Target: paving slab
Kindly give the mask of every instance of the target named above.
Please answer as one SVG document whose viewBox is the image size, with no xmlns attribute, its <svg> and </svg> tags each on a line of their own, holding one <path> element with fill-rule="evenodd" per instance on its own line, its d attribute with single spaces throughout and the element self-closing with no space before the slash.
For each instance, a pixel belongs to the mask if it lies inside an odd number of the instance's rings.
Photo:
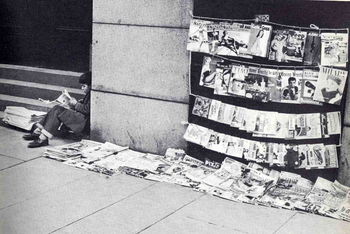
<svg viewBox="0 0 350 234">
<path fill-rule="evenodd" d="M 176 185 L 164 183 L 157 183 L 156 185 L 152 186 L 133 196 L 103 210 L 58 231 L 58 233 L 136 233 L 150 226 L 197 199 L 204 194 L 196 192 L 189 188 L 186 188 Z"/>
<path fill-rule="evenodd" d="M 97 176 L 93 174 L 55 189 L 53 189 L 35 198 L 1 210 L 0 213 L 0 225 L 2 233 L 33 233 L 37 234 L 42 233 L 49 233 L 87 216 L 102 209 L 120 201 L 154 184 L 156 182 L 147 181 L 128 176 L 114 176 L 108 179 L 104 176 Z"/>
<path fill-rule="evenodd" d="M 292 234 L 296 233 L 301 234 L 308 234 L 312 233 L 323 234 L 328 234 L 332 233 L 337 234 L 350 234 L 350 223 L 343 221 L 330 218 L 306 213 L 298 213 L 292 218 L 275 233 L 281 234 L 285 234 L 289 233 Z"/>
<path fill-rule="evenodd" d="M 77 179 L 91 174 L 91 172 L 71 167 L 56 161 L 44 158 L 39 158 L 34 160 L 26 162 L 10 168 L 0 171 L 0 209 L 4 208 L 37 196 L 49 190 L 63 185 Z"/>
<path fill-rule="evenodd" d="M 189 217 L 182 216 L 176 213 L 172 215 L 139 233 L 145 234 L 158 233 L 168 233 L 185 234 L 192 233 L 209 234 L 213 234 L 213 233 L 217 234 L 221 233 L 226 234 L 230 233 L 231 234 L 241 234 L 247 232 L 236 230 L 231 227 L 227 227 L 219 225 L 203 220 L 194 219 Z"/>
<path fill-rule="evenodd" d="M 228 228 L 237 232 L 254 233 L 272 233 L 279 228 L 297 212 L 287 210 L 277 209 L 261 206 L 233 202 L 208 195 L 206 195 L 177 212 L 178 215 L 197 220 L 200 220 Z"/>
<path fill-rule="evenodd" d="M 54 138 L 50 141 L 50 145 L 45 147 L 35 148 L 30 149 L 27 146 L 29 142 L 22 139 L 22 135 L 26 134 L 26 132 L 21 130 L 10 127 L 6 127 L 0 126 L 0 142 L 3 142 L 0 145 L 0 154 L 11 157 L 26 161 L 42 156 L 43 153 L 46 149 L 48 147 L 66 144 L 73 142 L 73 141 L 68 139 Z"/>
<path fill-rule="evenodd" d="M 15 165 L 19 163 L 23 162 L 23 160 L 21 160 L 14 158 L 1 155 L 0 156 L 0 170 L 2 170 Z"/>
</svg>

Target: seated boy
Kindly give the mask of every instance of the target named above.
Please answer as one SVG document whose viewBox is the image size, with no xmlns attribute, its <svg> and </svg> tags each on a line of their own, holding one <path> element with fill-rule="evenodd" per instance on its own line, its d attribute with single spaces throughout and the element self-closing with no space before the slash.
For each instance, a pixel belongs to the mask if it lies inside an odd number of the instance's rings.
<svg viewBox="0 0 350 234">
<path fill-rule="evenodd" d="M 90 113 L 90 100 L 91 78 L 91 72 L 87 72 L 80 76 L 79 81 L 82 85 L 82 89 L 86 96 L 79 102 L 73 98 L 68 103 L 70 109 L 65 108 L 59 105 L 54 106 L 40 122 L 36 123 L 35 127 L 36 127 L 32 133 L 24 135 L 22 139 L 29 140 L 34 140 L 28 144 L 28 148 L 33 148 L 38 147 L 45 146 L 49 144 L 48 139 L 59 134 L 59 128 L 63 126 L 71 130 L 75 133 L 81 133 L 85 129 L 86 125 L 89 121 Z"/>
</svg>

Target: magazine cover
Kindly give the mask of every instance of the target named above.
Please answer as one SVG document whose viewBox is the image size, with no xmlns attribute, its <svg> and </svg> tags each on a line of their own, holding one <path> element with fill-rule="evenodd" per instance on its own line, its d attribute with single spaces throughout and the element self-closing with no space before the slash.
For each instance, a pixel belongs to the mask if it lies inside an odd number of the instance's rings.
<svg viewBox="0 0 350 234">
<path fill-rule="evenodd" d="M 299 165 L 299 158 L 297 145 L 291 144 L 286 144 L 285 147 L 285 149 L 283 157 L 285 164 L 288 167 L 298 167 Z"/>
<path fill-rule="evenodd" d="M 184 139 L 187 141 L 200 145 L 202 144 L 202 140 L 209 130 L 209 129 L 206 128 L 195 124 L 189 124 L 184 135 Z"/>
<path fill-rule="evenodd" d="M 225 153 L 227 149 L 228 139 L 227 135 L 221 133 L 213 132 L 212 132 L 209 139 L 208 143 L 205 147 L 211 150 L 222 153 Z"/>
<path fill-rule="evenodd" d="M 255 145 L 256 149 L 255 156 L 255 161 L 261 163 L 270 163 L 271 160 L 270 160 L 268 152 L 268 143 L 264 142 L 256 142 Z"/>
<path fill-rule="evenodd" d="M 307 35 L 305 44 L 305 48 L 303 61 L 304 65 L 310 65 L 315 66 L 320 64 L 321 62 L 321 37 L 319 33 L 317 32 L 309 32 Z"/>
<path fill-rule="evenodd" d="M 325 102 L 331 104 L 340 105 L 347 77 L 348 72 L 347 71 L 331 68 L 326 67 L 322 67 L 320 68 L 319 77 L 316 86 L 315 94 L 313 99 L 318 101 Z"/>
<path fill-rule="evenodd" d="M 350 221 L 350 192 L 348 192 L 346 196 L 340 206 L 339 206 L 335 215 L 335 217 L 337 217 L 346 221 Z"/>
<path fill-rule="evenodd" d="M 257 117 L 259 113 L 259 111 L 252 109 L 246 109 L 243 125 L 241 126 L 240 130 L 244 130 L 248 132 L 253 132 L 256 127 L 256 123 Z"/>
<path fill-rule="evenodd" d="M 300 85 L 300 79 L 301 81 L 303 75 L 303 71 L 301 70 L 281 70 L 280 73 L 282 79 L 281 82 L 282 89 L 281 102 L 292 103 L 299 103 L 300 97 L 301 86 Z"/>
<path fill-rule="evenodd" d="M 337 168 L 339 167 L 338 160 L 336 145 L 325 145 L 325 168 Z"/>
<path fill-rule="evenodd" d="M 241 158 L 243 157 L 244 142 L 243 139 L 233 136 L 228 136 L 228 140 L 226 154 L 234 157 Z"/>
<path fill-rule="evenodd" d="M 224 124 L 230 125 L 231 123 L 232 117 L 232 113 L 234 109 L 234 107 L 233 106 L 222 102 L 220 105 L 218 113 L 217 121 Z"/>
<path fill-rule="evenodd" d="M 250 30 L 251 26 L 246 24 L 234 23 L 221 23 L 214 26 L 217 26 L 217 31 L 219 31 L 219 40 L 217 49 L 215 54 L 230 56 L 235 56 L 246 57 L 250 58 L 252 57 L 247 55 L 250 34 Z"/>
<path fill-rule="evenodd" d="M 233 65 L 232 67 L 232 71 L 229 83 L 228 89 L 228 93 L 232 95 L 244 97 L 245 95 L 245 91 L 246 87 L 245 80 L 248 75 L 249 69 L 248 67 L 239 65 Z"/>
<path fill-rule="evenodd" d="M 192 113 L 194 115 L 196 115 L 202 117 L 207 118 L 209 113 L 209 109 L 211 105 L 211 99 L 199 96 L 196 96 L 196 97 L 193 108 Z"/>
<path fill-rule="evenodd" d="M 275 135 L 272 135 L 268 137 L 275 138 L 287 139 L 291 139 L 294 137 L 295 127 L 295 123 L 293 126 L 294 120 L 295 118 L 293 114 L 277 113 L 276 114 L 276 131 Z"/>
<path fill-rule="evenodd" d="M 214 90 L 214 94 L 221 95 L 229 95 L 228 93 L 228 89 L 231 73 L 232 67 L 230 64 L 226 64 L 218 63 L 216 68 L 217 74 L 215 80 Z"/>
<path fill-rule="evenodd" d="M 245 191 L 245 195 L 248 197 L 256 198 L 263 195 L 264 191 L 272 184 L 274 183 L 275 178 L 266 175 L 260 171 L 248 168 L 246 168 L 242 173 L 242 174 L 239 180 L 238 179 L 238 184 L 241 189 Z"/>
<path fill-rule="evenodd" d="M 294 138 L 297 139 L 309 139 L 322 138 L 321 126 L 321 122 L 320 113 L 311 113 L 309 114 L 302 114 L 294 115 L 295 117 L 295 122 L 294 120 L 295 125 L 294 132 Z"/>
<path fill-rule="evenodd" d="M 276 119 L 277 112 L 258 111 L 256 117 L 255 123 L 255 127 L 253 131 L 255 133 L 257 133 L 269 135 L 275 135 L 276 133 L 277 117 Z"/>
<path fill-rule="evenodd" d="M 307 205 L 306 204 L 305 210 L 306 210 L 313 213 L 319 213 L 320 208 L 321 210 L 321 205 L 329 192 L 333 189 L 332 185 L 333 183 L 332 182 L 321 177 L 318 177 L 310 192 L 306 195 L 304 201 Z"/>
<path fill-rule="evenodd" d="M 255 56 L 263 57 L 267 57 L 268 48 L 270 40 L 272 30 L 272 26 L 268 25 L 255 25 L 251 24 L 251 30 L 249 40 L 247 51 L 248 54 Z"/>
<path fill-rule="evenodd" d="M 272 40 L 270 45 L 269 60 L 274 60 L 278 62 L 287 62 L 289 61 L 302 62 L 304 53 L 306 37 L 307 33 L 305 32 L 293 30 L 289 29 L 290 30 L 273 30 L 272 35 Z"/>
<path fill-rule="evenodd" d="M 320 102 L 313 100 L 314 94 L 315 94 L 316 86 L 318 78 L 318 73 L 320 73 L 316 70 L 304 69 L 303 73 L 303 77 L 301 80 L 301 91 L 300 102 L 302 103 L 311 104 L 320 105 Z"/>
<path fill-rule="evenodd" d="M 249 71 L 248 76 L 245 77 L 245 97 L 248 98 L 258 101 L 262 102 L 266 102 L 269 101 L 270 97 L 269 96 L 269 92 L 267 88 L 268 84 L 268 77 L 264 75 L 259 72 L 260 69 L 257 67 L 251 67 L 253 66 L 249 67 Z"/>
<path fill-rule="evenodd" d="M 283 167 L 285 166 L 284 157 L 286 149 L 284 144 L 274 143 L 268 143 L 268 153 L 269 157 L 270 165 L 275 165 Z"/>
<path fill-rule="evenodd" d="M 321 33 L 321 65 L 324 66 L 333 66 L 346 67 L 346 63 L 348 60 L 348 33 Z"/>
<path fill-rule="evenodd" d="M 259 74 L 266 76 L 268 81 L 267 82 L 267 90 L 269 98 L 269 101 L 276 102 L 281 102 L 282 82 L 282 78 L 278 70 L 276 69 L 272 69 L 263 68 L 259 69 Z"/>
<path fill-rule="evenodd" d="M 338 210 L 347 197 L 347 195 L 350 191 L 350 187 L 342 185 L 337 181 L 336 181 L 332 184 L 332 188 L 328 193 L 323 201 L 322 201 L 320 213 L 322 213 L 335 218 L 340 218 L 336 216 Z"/>
<path fill-rule="evenodd" d="M 209 47 L 207 29 L 208 24 L 212 24 L 214 22 L 201 20 L 196 19 L 192 19 L 190 23 L 190 25 L 187 43 L 187 50 L 196 52 L 200 52 L 209 53 Z"/>
<path fill-rule="evenodd" d="M 232 113 L 232 119 L 231 126 L 240 129 L 242 126 L 244 121 L 245 113 L 247 109 L 243 107 L 234 106 L 234 111 Z"/>
<path fill-rule="evenodd" d="M 213 121 L 217 121 L 218 119 L 219 110 L 222 102 L 214 99 L 211 100 L 211 101 L 209 110 L 207 118 L 213 120 Z"/>
<path fill-rule="evenodd" d="M 321 169 L 325 167 L 326 166 L 325 157 L 325 148 L 323 144 L 310 144 L 309 147 L 306 157 L 307 164 L 305 168 L 308 169 L 317 168 Z"/>
<path fill-rule="evenodd" d="M 328 112 L 326 113 L 327 117 L 327 133 L 330 135 L 334 135 L 341 134 L 341 114 L 338 110 L 338 112 Z"/>
<path fill-rule="evenodd" d="M 215 57 L 211 57 L 205 56 L 203 58 L 203 63 L 200 78 L 199 85 L 211 88 L 214 88 L 215 86 L 215 81 L 219 71 L 217 71 L 217 64 L 223 62 L 223 60 Z"/>
</svg>

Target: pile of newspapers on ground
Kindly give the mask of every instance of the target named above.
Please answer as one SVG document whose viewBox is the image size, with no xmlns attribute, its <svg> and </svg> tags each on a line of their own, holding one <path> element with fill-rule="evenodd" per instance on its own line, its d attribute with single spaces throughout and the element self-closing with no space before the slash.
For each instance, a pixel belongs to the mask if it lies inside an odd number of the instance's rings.
<svg viewBox="0 0 350 234">
<path fill-rule="evenodd" d="M 40 121 L 46 114 L 46 112 L 30 110 L 24 107 L 14 106 L 7 106 L 4 112 L 4 116 L 3 121 L 8 124 L 20 128 L 27 130 L 31 130 L 32 128 L 35 123 Z"/>
<path fill-rule="evenodd" d="M 60 161 L 68 165 L 105 174 L 110 176 L 114 174 L 126 174 L 150 180 L 172 183 L 192 188 L 196 190 L 234 201 L 288 209 L 298 209 L 343 220 L 350 221 L 350 187 L 345 186 L 336 181 L 332 182 L 320 177 L 314 183 L 296 174 L 284 171 L 280 172 L 263 167 L 256 163 L 252 162 L 247 165 L 228 157 L 221 163 L 206 159 L 202 161 L 188 155 L 183 150 L 169 148 L 164 156 L 139 152 L 107 142 L 101 143 L 89 140 L 82 141 L 65 145 L 47 148 L 44 156 Z"/>
</svg>

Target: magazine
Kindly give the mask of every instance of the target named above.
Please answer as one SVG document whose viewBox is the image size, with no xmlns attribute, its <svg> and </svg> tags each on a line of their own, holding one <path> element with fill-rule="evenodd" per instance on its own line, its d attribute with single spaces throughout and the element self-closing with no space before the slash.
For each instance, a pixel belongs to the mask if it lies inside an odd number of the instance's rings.
<svg viewBox="0 0 350 234">
<path fill-rule="evenodd" d="M 321 62 L 321 37 L 319 33 L 317 32 L 309 32 L 307 35 L 305 44 L 305 48 L 303 61 L 304 65 L 311 65 L 315 66 L 320 64 Z"/>
<path fill-rule="evenodd" d="M 307 164 L 305 168 L 308 169 L 314 169 L 318 168 L 321 169 L 325 167 L 326 166 L 325 155 L 325 148 L 323 144 L 310 144 L 309 147 L 309 149 L 306 156 Z"/>
<path fill-rule="evenodd" d="M 261 74 L 267 77 L 267 88 L 266 88 L 268 93 L 269 101 L 275 102 L 279 102 L 281 101 L 282 83 L 282 78 L 280 72 L 279 74 L 279 70 L 273 69 L 262 68 L 259 70 L 259 74 Z"/>
<path fill-rule="evenodd" d="M 336 145 L 325 145 L 325 168 L 338 168 L 339 166 L 338 160 L 337 151 Z"/>
<path fill-rule="evenodd" d="M 202 145 L 203 140 L 204 142 L 204 137 L 205 137 L 209 130 L 209 129 L 206 128 L 195 124 L 189 124 L 183 137 L 184 137 L 185 140 L 199 145 Z"/>
<path fill-rule="evenodd" d="M 103 144 L 98 146 L 92 147 L 87 148 L 82 150 L 82 155 L 83 161 L 87 163 L 91 163 L 99 160 L 110 155 L 115 154 L 121 151 L 125 150 L 129 148 L 128 146 L 125 147 L 116 145 L 112 143 L 106 142 Z"/>
<path fill-rule="evenodd" d="M 235 96 L 239 96 L 243 97 L 245 96 L 245 92 L 246 86 L 245 80 L 248 75 L 249 69 L 248 67 L 240 65 L 237 65 L 233 64 L 232 68 L 232 72 L 230 78 L 228 89 L 228 93 Z"/>
<path fill-rule="evenodd" d="M 212 100 L 211 99 L 199 96 L 196 96 L 196 97 L 193 108 L 192 113 L 194 115 L 195 115 L 206 118 L 208 117 L 210 105 Z"/>
<path fill-rule="evenodd" d="M 260 72 L 260 70 L 258 67 L 254 67 L 250 66 L 248 76 L 245 77 L 245 97 L 248 98 L 258 101 L 262 102 L 266 102 L 270 100 L 269 93 L 268 88 L 267 90 L 268 82 L 268 77 Z"/>
<path fill-rule="evenodd" d="M 328 112 L 326 113 L 327 117 L 327 133 L 330 135 L 336 135 L 341 134 L 341 114 L 338 110 L 338 112 Z"/>
<path fill-rule="evenodd" d="M 343 70 L 325 67 L 321 67 L 320 70 L 318 80 L 316 86 L 315 93 L 313 99 L 318 101 L 325 102 L 331 104 L 340 105 L 345 85 L 347 78 L 348 72 Z"/>
<path fill-rule="evenodd" d="M 346 62 L 348 62 L 348 33 L 339 33 L 335 32 L 337 33 L 321 33 L 321 65 L 324 66 L 333 66 L 346 67 Z"/>
<path fill-rule="evenodd" d="M 242 158 L 243 156 L 243 151 L 244 143 L 243 139 L 233 136 L 228 136 L 227 146 L 227 150 L 226 150 L 225 154 L 235 157 Z"/>
<path fill-rule="evenodd" d="M 210 106 L 207 118 L 211 120 L 216 121 L 218 120 L 218 118 L 220 107 L 222 102 L 218 100 L 214 99 L 212 99 L 210 103 Z"/>
<path fill-rule="evenodd" d="M 350 191 L 350 187 L 342 185 L 337 181 L 335 181 L 332 185 L 332 189 L 328 192 L 321 204 L 321 206 L 320 213 L 325 214 L 332 217 L 338 218 L 340 217 L 337 217 L 338 210 L 345 200 L 347 196 L 347 195 Z"/>
<path fill-rule="evenodd" d="M 311 104 L 320 105 L 320 102 L 313 100 L 313 98 L 315 93 L 318 77 L 318 73 L 320 73 L 316 70 L 304 69 L 303 73 L 303 77 L 301 80 L 301 89 L 300 102 L 302 103 Z"/>
<path fill-rule="evenodd" d="M 234 107 L 231 105 L 225 103 L 221 103 L 219 109 L 217 119 L 218 122 L 225 124 L 230 125 L 232 118 L 232 112 Z"/>
<path fill-rule="evenodd" d="M 333 183 L 321 177 L 318 177 L 310 192 L 306 195 L 304 201 L 305 205 L 303 208 L 307 211 L 314 213 L 319 213 L 322 204 L 324 200 L 328 194 L 333 188 L 332 185 Z"/>
<path fill-rule="evenodd" d="M 282 91 L 281 92 L 281 102 L 294 103 L 299 103 L 300 93 L 301 90 L 300 81 L 301 80 L 303 75 L 303 71 L 301 70 L 281 70 L 280 73 L 282 79 L 281 80 Z"/>
<path fill-rule="evenodd" d="M 292 121 L 295 123 L 294 132 L 294 138 L 297 139 L 311 139 L 322 138 L 321 125 L 321 121 L 320 114 L 318 113 L 312 113 L 308 114 L 302 114 L 294 115 L 295 117 L 295 121 Z"/>
<path fill-rule="evenodd" d="M 231 73 L 232 67 L 230 64 L 226 64 L 218 63 L 216 68 L 217 74 L 215 80 L 214 90 L 214 94 L 221 95 L 229 95 L 228 93 L 228 89 Z"/>
<path fill-rule="evenodd" d="M 272 40 L 270 45 L 269 60 L 274 60 L 278 62 L 290 62 L 288 61 L 302 62 L 304 53 L 306 37 L 307 33 L 305 32 L 293 30 L 289 29 L 290 30 L 273 30 L 272 35 Z"/>
<path fill-rule="evenodd" d="M 230 56 L 237 56 L 250 58 L 252 57 L 247 55 L 250 35 L 250 30 L 251 26 L 246 24 L 234 23 L 222 23 L 218 24 L 213 24 L 212 26 L 217 28 L 211 30 L 219 31 L 219 39 L 217 48 L 215 52 L 216 54 Z"/>
<path fill-rule="evenodd" d="M 196 52 L 200 52 L 209 53 L 209 47 L 207 29 L 208 25 L 213 23 L 214 22 L 201 20 L 196 19 L 192 19 L 190 23 L 190 25 L 187 43 L 187 50 Z"/>
<path fill-rule="evenodd" d="M 215 84 L 216 76 L 218 75 L 217 66 L 218 63 L 222 63 L 223 61 L 224 60 L 214 57 L 203 56 L 203 63 L 200 78 L 199 84 L 200 86 L 204 86 L 210 88 L 214 88 Z"/>
<path fill-rule="evenodd" d="M 270 40 L 272 30 L 272 26 L 268 25 L 255 25 L 251 24 L 251 30 L 249 40 L 247 51 L 248 54 L 255 56 L 263 57 L 267 57 L 268 48 Z"/>
<path fill-rule="evenodd" d="M 350 221 L 350 192 L 348 192 L 346 196 L 338 208 L 334 216 L 340 219 L 342 219 L 346 221 Z"/>
</svg>

